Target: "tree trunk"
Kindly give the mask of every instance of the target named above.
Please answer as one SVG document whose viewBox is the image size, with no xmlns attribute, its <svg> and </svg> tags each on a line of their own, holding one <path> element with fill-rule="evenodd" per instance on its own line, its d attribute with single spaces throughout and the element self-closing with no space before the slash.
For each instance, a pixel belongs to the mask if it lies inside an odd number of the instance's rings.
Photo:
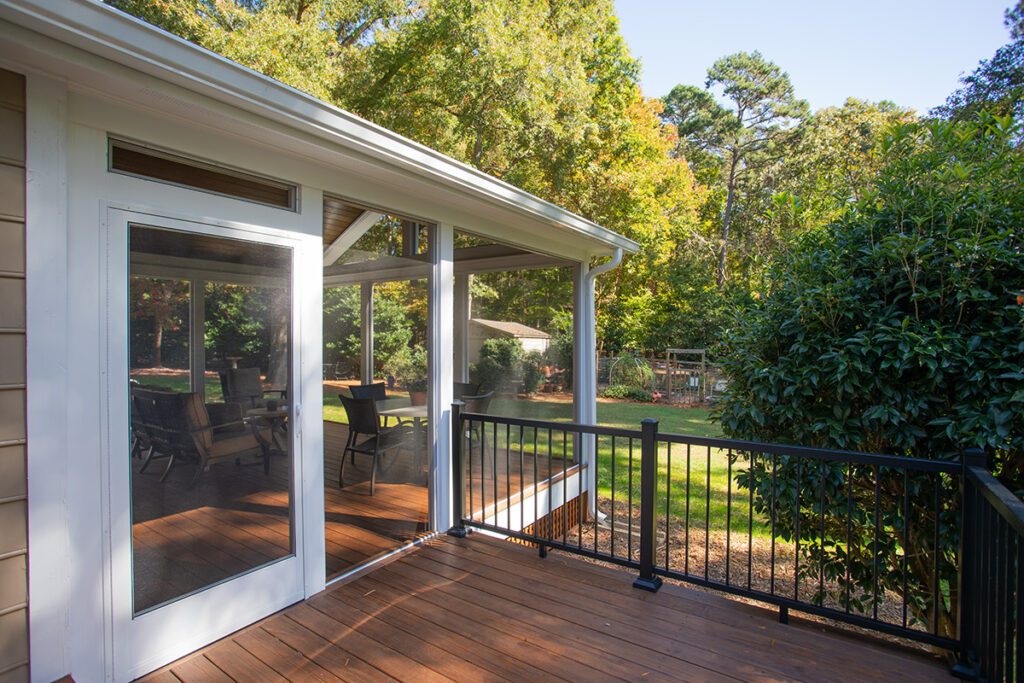
<svg viewBox="0 0 1024 683">
<path fill-rule="evenodd" d="M 162 344 L 164 321 L 162 317 L 156 317 L 154 320 L 155 331 L 154 335 L 153 364 L 154 367 L 162 367 Z"/>
<path fill-rule="evenodd" d="M 718 256 L 717 273 L 717 287 L 720 293 L 724 288 L 726 282 L 727 248 L 729 237 L 729 232 L 736 180 L 736 174 L 739 158 L 738 152 L 734 149 L 731 157 L 727 197 L 723 220 L 721 240 Z"/>
<path fill-rule="evenodd" d="M 273 387 L 284 387 L 288 386 L 289 370 L 289 358 L 288 347 L 290 316 L 290 292 L 288 288 L 275 289 L 271 299 L 270 322 L 270 344 L 267 381 Z"/>
</svg>

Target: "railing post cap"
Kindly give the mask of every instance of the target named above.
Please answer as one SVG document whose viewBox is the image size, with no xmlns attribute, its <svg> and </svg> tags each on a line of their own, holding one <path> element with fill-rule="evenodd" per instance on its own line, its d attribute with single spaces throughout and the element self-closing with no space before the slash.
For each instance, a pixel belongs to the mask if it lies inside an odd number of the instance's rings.
<svg viewBox="0 0 1024 683">
<path fill-rule="evenodd" d="M 962 450 L 961 452 L 963 463 L 968 466 L 985 467 L 987 460 L 984 450 L 976 447 L 970 447 Z"/>
<path fill-rule="evenodd" d="M 653 418 L 646 418 L 642 420 L 642 424 L 652 424 L 656 425 L 659 424 L 660 420 Z"/>
</svg>

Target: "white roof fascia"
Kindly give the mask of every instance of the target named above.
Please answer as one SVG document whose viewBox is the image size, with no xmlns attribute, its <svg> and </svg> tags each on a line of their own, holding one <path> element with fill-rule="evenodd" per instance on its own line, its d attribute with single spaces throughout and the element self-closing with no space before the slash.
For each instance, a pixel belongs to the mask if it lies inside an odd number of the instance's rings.
<svg viewBox="0 0 1024 683">
<path fill-rule="evenodd" d="M 412 175 L 458 189 L 462 194 L 521 214 L 597 242 L 595 255 L 619 248 L 633 254 L 640 248 L 636 242 L 429 148 L 229 60 L 94 0 L 0 0 L 0 18 L 77 48 L 246 111 L 275 120 L 334 145 L 360 153 Z"/>
</svg>

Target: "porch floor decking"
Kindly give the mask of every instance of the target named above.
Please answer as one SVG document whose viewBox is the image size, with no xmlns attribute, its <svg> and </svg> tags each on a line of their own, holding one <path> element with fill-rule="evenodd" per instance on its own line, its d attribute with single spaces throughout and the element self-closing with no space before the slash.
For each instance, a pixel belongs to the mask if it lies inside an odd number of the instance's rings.
<svg viewBox="0 0 1024 683">
<path fill-rule="evenodd" d="M 632 574 L 553 553 L 541 560 L 533 550 L 476 534 L 462 540 L 440 536 L 353 580 L 320 593 L 141 679 L 160 683 L 213 681 L 512 680 L 691 680 L 828 681 L 873 680 L 930 681 L 949 679 L 948 669 L 934 657 L 794 619 L 788 626 L 777 623 L 777 612 L 667 583 L 656 595 L 632 588 Z"/>
</svg>

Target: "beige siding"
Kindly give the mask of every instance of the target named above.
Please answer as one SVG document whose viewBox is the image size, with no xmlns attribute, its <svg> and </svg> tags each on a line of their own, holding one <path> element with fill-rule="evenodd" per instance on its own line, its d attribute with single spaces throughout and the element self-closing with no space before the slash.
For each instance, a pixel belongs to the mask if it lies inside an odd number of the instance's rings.
<svg viewBox="0 0 1024 683">
<path fill-rule="evenodd" d="M 0 69 L 0 683 L 28 681 L 27 540 L 27 499 L 25 425 L 25 260 L 24 256 L 25 168 L 25 117 L 23 76 Z"/>
</svg>

